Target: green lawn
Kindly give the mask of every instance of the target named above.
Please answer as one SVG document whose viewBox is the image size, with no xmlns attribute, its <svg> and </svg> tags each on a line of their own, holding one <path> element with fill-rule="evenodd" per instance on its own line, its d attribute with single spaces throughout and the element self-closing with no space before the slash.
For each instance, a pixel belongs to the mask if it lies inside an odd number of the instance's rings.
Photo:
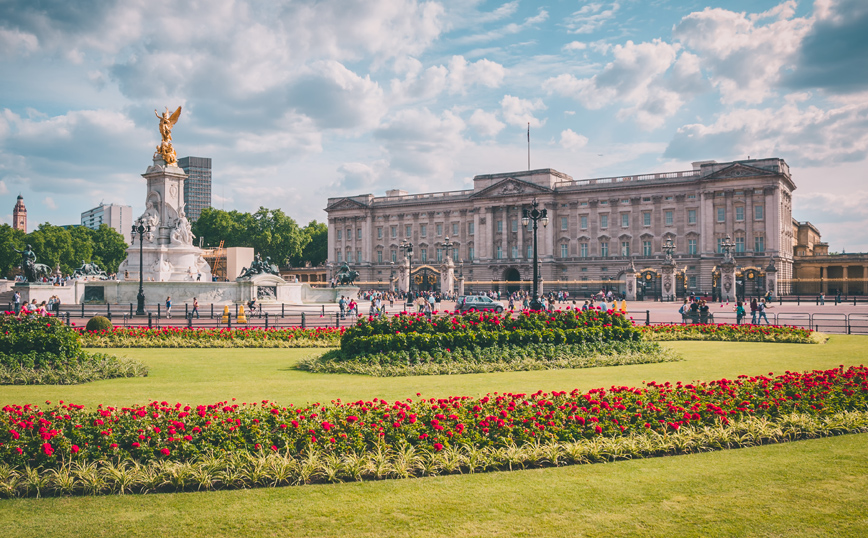
<svg viewBox="0 0 868 538">
<path fill-rule="evenodd" d="M 7 536 L 390 536 L 829 536 L 868 536 L 868 434 L 864 434 L 696 455 L 539 470 L 392 481 L 218 492 L 115 497 L 0 500 L 0 527 Z M 113 380 L 72 387 L 0 387 L 0 404 L 63 400 L 90 405 L 101 403 L 119 405 L 158 400 L 206 403 L 236 397 L 240 401 L 272 399 L 283 403 L 381 397 L 391 399 L 414 397 L 417 391 L 429 397 L 502 391 L 520 392 L 639 384 L 644 380 L 669 381 L 717 378 L 864 363 L 868 337 L 834 336 L 824 345 L 677 342 L 669 344 L 687 359 L 682 362 L 579 370 L 400 378 L 308 374 L 290 369 L 293 362 L 311 350 L 122 350 L 117 353 L 142 360 L 152 368 L 149 378 Z"/>
<path fill-rule="evenodd" d="M 105 351 L 137 359 L 151 367 L 148 378 L 131 378 L 101 381 L 78 386 L 0 386 L 0 405 L 63 400 L 85 405 L 126 405 L 154 400 L 202 404 L 236 398 L 240 401 L 274 400 L 285 404 L 317 401 L 369 399 L 375 397 L 390 399 L 414 397 L 418 391 L 427 397 L 458 395 L 472 396 L 494 391 L 528 392 L 556 390 L 586 389 L 616 385 L 640 385 L 644 380 L 667 381 L 730 378 L 742 374 L 762 374 L 834 367 L 841 364 L 862 364 L 868 350 L 868 336 L 835 336 L 824 345 L 700 342 L 663 342 L 680 352 L 686 360 L 681 362 L 585 369 L 462 375 L 379 378 L 365 376 L 312 374 L 290 368 L 300 357 L 322 351 L 305 349 L 126 349 Z"/>
</svg>

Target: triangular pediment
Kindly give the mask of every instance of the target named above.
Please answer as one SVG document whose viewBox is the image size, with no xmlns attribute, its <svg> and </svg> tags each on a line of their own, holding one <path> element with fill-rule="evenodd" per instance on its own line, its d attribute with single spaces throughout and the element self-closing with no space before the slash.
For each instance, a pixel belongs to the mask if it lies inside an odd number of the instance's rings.
<svg viewBox="0 0 868 538">
<path fill-rule="evenodd" d="M 761 176 L 773 176 L 777 174 L 775 172 L 760 168 L 740 163 L 735 163 L 727 167 L 717 171 L 703 178 L 704 179 L 714 179 L 735 178 Z"/>
<path fill-rule="evenodd" d="M 510 177 L 504 179 L 477 192 L 471 196 L 475 198 L 484 197 L 511 196 L 553 192 L 551 189 L 526 181 Z"/>
<path fill-rule="evenodd" d="M 326 208 L 327 211 L 336 210 L 347 209 L 351 209 L 366 208 L 367 206 L 363 203 L 347 198 L 337 201 Z"/>
</svg>

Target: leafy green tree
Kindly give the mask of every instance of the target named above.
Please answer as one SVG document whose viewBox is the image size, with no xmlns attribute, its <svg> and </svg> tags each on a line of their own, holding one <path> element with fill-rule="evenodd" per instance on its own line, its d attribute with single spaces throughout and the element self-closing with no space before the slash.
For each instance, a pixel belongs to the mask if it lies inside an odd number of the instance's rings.
<svg viewBox="0 0 868 538">
<path fill-rule="evenodd" d="M 2 224 L 0 227 L 0 276 L 10 278 L 17 273 L 21 258 L 20 254 L 16 253 L 14 249 L 22 250 L 26 243 L 25 242 L 26 235 L 23 231 L 14 229 L 9 224 Z"/>
<path fill-rule="evenodd" d="M 315 219 L 307 224 L 303 230 L 309 239 L 308 244 L 304 247 L 300 256 L 291 258 L 291 264 L 295 267 L 299 267 L 303 266 L 305 262 L 309 262 L 313 266 L 317 266 L 323 263 L 327 260 L 328 236 L 328 226 L 324 223 L 318 223 Z"/>
<path fill-rule="evenodd" d="M 32 246 L 37 258 L 35 262 L 47 265 L 53 270 L 59 265 L 62 272 L 69 275 L 79 265 L 72 266 L 75 255 L 71 234 L 64 228 L 45 223 L 26 236 L 26 242 Z"/>
<path fill-rule="evenodd" d="M 88 230 L 93 247 L 93 254 L 91 261 L 98 264 L 102 269 L 108 273 L 116 273 L 119 265 L 126 257 L 126 249 L 129 245 L 126 242 L 124 236 L 112 228 L 105 224 L 101 224 L 97 230 Z"/>
</svg>

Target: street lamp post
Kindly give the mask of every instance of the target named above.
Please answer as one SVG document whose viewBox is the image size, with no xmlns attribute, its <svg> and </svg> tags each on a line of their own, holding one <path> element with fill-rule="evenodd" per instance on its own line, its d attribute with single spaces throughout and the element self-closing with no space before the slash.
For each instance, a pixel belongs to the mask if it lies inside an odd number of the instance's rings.
<svg viewBox="0 0 868 538">
<path fill-rule="evenodd" d="M 409 241 L 405 239 L 400 245 L 400 249 L 404 252 L 405 257 L 408 261 L 408 286 L 407 293 L 409 294 L 412 289 L 412 278 L 411 276 L 412 264 L 413 244 Z"/>
<path fill-rule="evenodd" d="M 145 316 L 145 295 L 143 289 L 143 244 L 145 234 L 151 232 L 151 226 L 147 226 L 140 222 L 138 225 L 133 225 L 131 233 L 133 242 L 134 243 L 136 234 L 139 234 L 140 246 L 140 269 L 139 288 L 137 296 L 137 306 L 136 315 L 141 316 Z"/>
<path fill-rule="evenodd" d="M 545 228 L 548 223 L 547 209 L 537 210 L 538 203 L 535 197 L 531 203 L 532 210 L 524 209 L 523 213 L 522 224 L 526 227 L 532 220 L 533 224 L 533 271 L 532 298 L 530 305 L 530 310 L 543 310 L 543 305 L 539 297 L 538 288 L 539 263 L 538 252 L 538 222 L 541 222 Z"/>
</svg>

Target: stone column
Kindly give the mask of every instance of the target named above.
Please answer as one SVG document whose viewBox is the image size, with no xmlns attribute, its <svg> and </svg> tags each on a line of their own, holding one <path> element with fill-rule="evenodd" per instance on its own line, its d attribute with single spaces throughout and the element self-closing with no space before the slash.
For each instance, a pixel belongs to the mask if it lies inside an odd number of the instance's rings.
<svg viewBox="0 0 868 538">
<path fill-rule="evenodd" d="M 404 293 L 409 292 L 410 274 L 409 275 L 410 264 L 409 260 L 405 258 L 401 264 L 399 273 L 398 282 L 398 286 L 400 291 Z"/>
<path fill-rule="evenodd" d="M 635 270 L 634 268 L 630 268 L 624 273 L 624 277 L 626 294 L 626 300 L 631 301 L 635 301 L 637 297 L 637 282 Z"/>
<path fill-rule="evenodd" d="M 676 290 L 675 273 L 676 265 L 673 260 L 663 261 L 661 273 L 662 275 L 661 289 L 664 302 L 665 301 L 674 301 L 676 296 Z"/>
<path fill-rule="evenodd" d="M 735 271 L 736 267 L 734 263 L 723 262 L 719 266 L 721 277 L 721 302 L 729 302 L 734 300 L 736 294 Z"/>
<path fill-rule="evenodd" d="M 780 293 L 777 288 L 777 269 L 774 264 L 774 259 L 772 258 L 769 263 L 765 270 L 766 278 L 765 287 L 767 292 L 771 292 L 771 296 L 772 298 Z"/>
<path fill-rule="evenodd" d="M 441 293 L 453 293 L 454 289 L 454 263 L 451 257 L 446 256 L 444 263 L 441 266 Z"/>
<path fill-rule="evenodd" d="M 464 287 L 465 279 L 463 275 L 458 277 L 458 291 L 456 295 L 461 296 L 465 295 L 465 291 Z"/>
</svg>

